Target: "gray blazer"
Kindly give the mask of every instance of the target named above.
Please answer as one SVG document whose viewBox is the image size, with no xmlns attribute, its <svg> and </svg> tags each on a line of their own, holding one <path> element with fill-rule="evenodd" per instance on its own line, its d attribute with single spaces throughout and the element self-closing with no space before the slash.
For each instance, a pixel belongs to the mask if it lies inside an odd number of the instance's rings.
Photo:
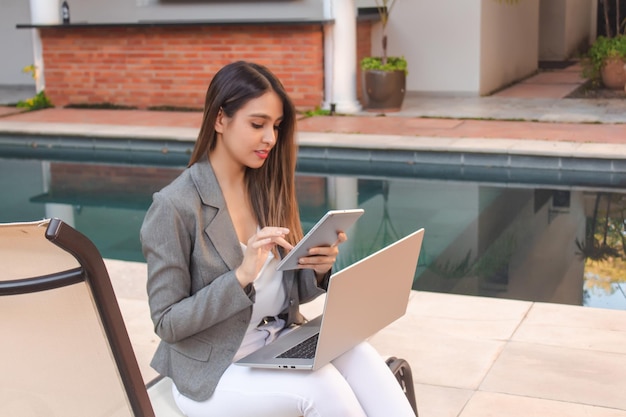
<svg viewBox="0 0 626 417">
<path fill-rule="evenodd" d="M 175 181 L 153 195 L 153 202 L 146 215 L 140 233 L 143 251 L 148 267 L 148 280 L 147 287 L 150 311 L 156 334 L 162 339 L 150 365 L 160 374 L 171 377 L 181 393 L 197 402 L 210 398 L 224 370 L 230 365 L 241 343 L 250 320 L 255 294 L 253 284 L 243 289 L 233 273 L 243 260 L 243 253 L 218 183 L 207 158 L 186 169 Z M 300 303 L 308 302 L 323 293 L 328 281 L 327 276 L 321 289 L 318 285 L 312 270 L 286 271 L 283 276 L 288 303 L 285 309 L 288 325 L 303 321 L 299 311 Z"/>
</svg>

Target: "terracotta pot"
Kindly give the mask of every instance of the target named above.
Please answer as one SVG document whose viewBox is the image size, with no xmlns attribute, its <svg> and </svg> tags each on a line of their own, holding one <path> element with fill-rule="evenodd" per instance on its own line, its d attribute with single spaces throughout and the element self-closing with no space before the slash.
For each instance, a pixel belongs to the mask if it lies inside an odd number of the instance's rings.
<svg viewBox="0 0 626 417">
<path fill-rule="evenodd" d="M 368 110 L 385 111 L 400 111 L 403 102 L 406 90 L 406 76 L 405 72 L 400 70 L 394 71 L 366 70 L 363 75 L 364 90 L 367 101 L 366 107 Z"/>
<path fill-rule="evenodd" d="M 603 83 L 606 88 L 613 89 L 624 89 L 626 84 L 626 72 L 624 68 L 625 63 L 623 59 L 617 58 L 608 58 L 605 62 L 601 69 L 601 78 Z"/>
</svg>

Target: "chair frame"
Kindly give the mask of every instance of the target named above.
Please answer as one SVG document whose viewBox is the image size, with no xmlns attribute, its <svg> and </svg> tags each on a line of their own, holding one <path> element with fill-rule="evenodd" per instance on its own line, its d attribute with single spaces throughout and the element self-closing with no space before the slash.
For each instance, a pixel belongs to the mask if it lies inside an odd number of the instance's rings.
<svg viewBox="0 0 626 417">
<path fill-rule="evenodd" d="M 49 222 L 44 235 L 49 241 L 70 254 L 78 261 L 81 267 L 39 277 L 34 277 L 17 280 L 0 281 L 0 296 L 23 294 L 53 289 L 79 283 L 84 281 L 90 287 L 101 322 L 104 330 L 131 408 L 136 417 L 155 417 L 154 413 L 123 319 L 106 267 L 100 253 L 93 243 L 85 236 L 59 219 L 53 218 Z"/>
<path fill-rule="evenodd" d="M 401 386 L 414 412 L 416 417 L 418 417 L 418 413 L 412 375 L 412 371 L 409 363 L 404 359 L 391 356 L 385 361 Z"/>
</svg>

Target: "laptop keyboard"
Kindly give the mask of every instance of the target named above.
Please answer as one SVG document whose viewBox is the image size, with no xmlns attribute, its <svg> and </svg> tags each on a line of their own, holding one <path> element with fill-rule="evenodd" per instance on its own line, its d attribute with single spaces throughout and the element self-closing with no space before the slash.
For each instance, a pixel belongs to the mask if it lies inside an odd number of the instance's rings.
<svg viewBox="0 0 626 417">
<path fill-rule="evenodd" d="M 278 358 L 291 358 L 310 359 L 314 358 L 318 339 L 319 333 L 318 333 L 291 348 L 285 352 L 278 356 Z"/>
</svg>

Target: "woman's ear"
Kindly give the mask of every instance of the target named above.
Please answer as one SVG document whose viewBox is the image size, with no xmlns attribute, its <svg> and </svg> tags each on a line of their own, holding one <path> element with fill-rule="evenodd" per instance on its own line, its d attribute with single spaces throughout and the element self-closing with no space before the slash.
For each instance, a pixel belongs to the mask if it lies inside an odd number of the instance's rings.
<svg viewBox="0 0 626 417">
<path fill-rule="evenodd" d="M 225 119 L 226 117 L 222 109 L 223 108 L 220 108 L 217 115 L 215 122 L 214 128 L 217 133 L 223 133 L 224 128 L 225 124 Z"/>
</svg>

